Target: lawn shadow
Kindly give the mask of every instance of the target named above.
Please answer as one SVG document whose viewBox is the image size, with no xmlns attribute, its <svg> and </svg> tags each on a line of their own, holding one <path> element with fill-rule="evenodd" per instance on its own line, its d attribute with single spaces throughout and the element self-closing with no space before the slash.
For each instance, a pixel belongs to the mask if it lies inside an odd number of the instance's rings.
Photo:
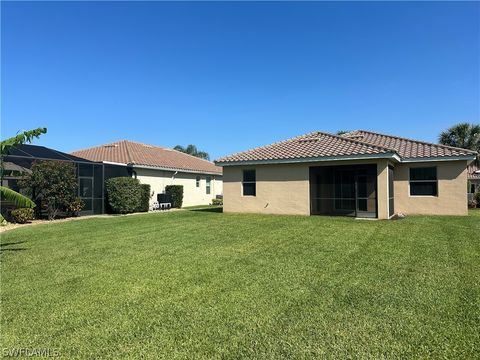
<svg viewBox="0 0 480 360">
<path fill-rule="evenodd" d="M 187 211 L 202 212 L 206 212 L 221 213 L 223 212 L 223 208 L 221 207 L 208 207 L 206 208 L 190 209 Z"/>
<path fill-rule="evenodd" d="M 12 252 L 19 251 L 23 251 L 28 249 L 26 248 L 9 248 L 9 246 L 21 244 L 28 242 L 26 241 L 20 241 L 16 242 L 13 242 L 0 244 L 0 254 L 6 251 L 14 251 Z"/>
</svg>

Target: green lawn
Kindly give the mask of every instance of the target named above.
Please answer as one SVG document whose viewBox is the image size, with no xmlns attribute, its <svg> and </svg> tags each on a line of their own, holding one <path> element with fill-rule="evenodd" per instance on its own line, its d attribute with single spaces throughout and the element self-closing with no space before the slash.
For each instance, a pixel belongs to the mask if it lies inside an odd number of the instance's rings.
<svg viewBox="0 0 480 360">
<path fill-rule="evenodd" d="M 462 359 L 480 357 L 480 211 L 471 212 L 469 217 L 409 217 L 400 221 L 365 221 L 343 218 L 247 215 L 222 214 L 214 209 L 84 220 L 28 227 L 7 232 L 1 236 L 1 348 L 57 348 L 65 358 L 255 358 L 264 359 L 325 357 L 330 358 L 441 358 Z"/>
</svg>

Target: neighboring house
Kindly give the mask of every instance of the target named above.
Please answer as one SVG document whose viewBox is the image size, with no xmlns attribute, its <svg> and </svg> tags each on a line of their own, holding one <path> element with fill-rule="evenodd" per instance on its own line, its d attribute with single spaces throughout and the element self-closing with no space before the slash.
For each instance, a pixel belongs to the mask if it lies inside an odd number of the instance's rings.
<svg viewBox="0 0 480 360">
<path fill-rule="evenodd" d="M 469 200 L 473 199 L 473 194 L 477 192 L 480 192 L 480 163 L 477 159 L 469 165 L 467 169 L 468 175 L 468 184 L 469 182 L 468 192 Z"/>
<path fill-rule="evenodd" d="M 224 212 L 240 212 L 311 215 L 339 215 L 387 219 L 397 213 L 414 214 L 436 214 L 467 215 L 467 196 L 465 190 L 467 182 L 467 165 L 475 159 L 476 153 L 468 150 L 360 130 L 338 136 L 320 132 L 314 132 L 287 140 L 221 158 L 215 162 L 224 168 Z"/>
<path fill-rule="evenodd" d="M 222 183 L 222 168 L 209 161 L 205 160 L 172 149 L 125 140 L 73 152 L 73 155 L 96 161 L 127 168 L 131 171 L 132 176 L 139 179 L 141 183 L 150 184 L 153 195 L 150 201 L 151 205 L 157 199 L 157 195 L 164 193 L 166 185 L 183 185 L 184 193 L 183 206 L 201 205 L 208 204 L 218 195 L 223 194 Z"/>
<path fill-rule="evenodd" d="M 9 154 L 3 157 L 4 173 L 2 185 L 10 188 L 16 191 L 20 191 L 17 182 L 25 173 L 29 173 L 33 162 L 46 160 L 53 161 L 64 161 L 73 163 L 76 167 L 78 183 L 78 195 L 84 203 L 84 207 L 80 215 L 101 214 L 105 212 L 105 200 L 104 179 L 119 176 L 129 176 L 127 169 L 113 165 L 106 165 L 68 154 L 49 148 L 43 146 L 29 145 L 25 144 L 14 147 L 9 150 Z M 7 202 L 2 202 L 2 207 L 8 207 L 12 205 Z"/>
</svg>

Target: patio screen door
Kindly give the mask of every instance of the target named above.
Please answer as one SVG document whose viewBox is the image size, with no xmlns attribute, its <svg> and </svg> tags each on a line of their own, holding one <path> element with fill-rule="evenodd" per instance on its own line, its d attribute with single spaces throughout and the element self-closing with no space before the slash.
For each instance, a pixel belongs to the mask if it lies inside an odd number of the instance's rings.
<svg viewBox="0 0 480 360">
<path fill-rule="evenodd" d="M 310 176 L 311 214 L 324 215 L 337 215 L 372 218 L 377 217 L 377 190 L 376 165 L 363 165 L 361 166 L 332 166 L 310 167 Z"/>
</svg>

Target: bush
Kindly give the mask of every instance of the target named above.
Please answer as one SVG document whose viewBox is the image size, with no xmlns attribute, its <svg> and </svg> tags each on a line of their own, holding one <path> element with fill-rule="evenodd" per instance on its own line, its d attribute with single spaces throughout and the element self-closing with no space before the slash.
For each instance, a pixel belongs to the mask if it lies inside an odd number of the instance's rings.
<svg viewBox="0 0 480 360">
<path fill-rule="evenodd" d="M 16 223 L 24 224 L 34 219 L 34 210 L 31 208 L 19 208 L 11 211 L 11 215 L 13 219 Z"/>
<path fill-rule="evenodd" d="M 74 164 L 70 162 L 58 161 L 35 161 L 31 168 L 31 173 L 27 175 L 19 181 L 19 186 L 27 192 L 36 204 L 37 215 L 41 215 L 41 210 L 46 209 L 49 220 L 54 219 L 60 211 L 68 212 L 69 205 L 76 200 L 76 196 L 78 184 L 76 174 L 76 168 Z"/>
<path fill-rule="evenodd" d="M 148 184 L 140 184 L 140 205 L 138 209 L 136 210 L 139 212 L 148 212 L 149 208 L 149 203 L 151 195 L 150 192 L 150 185 Z"/>
<path fill-rule="evenodd" d="M 477 205 L 477 207 L 480 207 L 480 191 L 477 191 L 474 195 L 473 197 Z"/>
<path fill-rule="evenodd" d="M 85 204 L 84 203 L 79 197 L 76 197 L 75 199 L 71 201 L 67 208 L 67 212 L 72 216 L 78 216 L 80 211 L 82 210 Z"/>
<path fill-rule="evenodd" d="M 106 180 L 106 191 L 108 204 L 113 213 L 117 213 L 121 214 L 132 213 L 138 210 L 141 206 L 142 191 L 140 185 L 139 180 L 131 177 L 117 177 Z"/>
<path fill-rule="evenodd" d="M 223 204 L 223 199 L 212 199 L 212 205 L 222 206 Z"/>
<path fill-rule="evenodd" d="M 183 186 L 181 185 L 167 185 L 165 188 L 165 193 L 169 195 L 171 199 L 173 208 L 181 208 L 183 203 Z"/>
</svg>

